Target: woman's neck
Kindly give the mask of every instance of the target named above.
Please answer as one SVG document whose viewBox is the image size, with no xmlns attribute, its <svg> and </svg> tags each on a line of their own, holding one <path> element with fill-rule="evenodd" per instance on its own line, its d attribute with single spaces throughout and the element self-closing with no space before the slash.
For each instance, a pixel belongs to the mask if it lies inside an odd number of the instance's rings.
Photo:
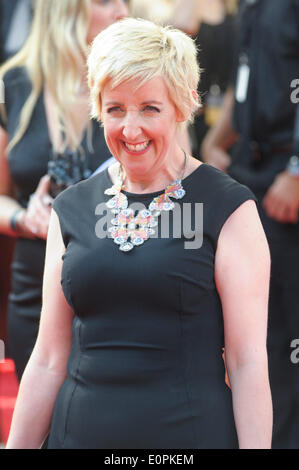
<svg viewBox="0 0 299 470">
<path fill-rule="evenodd" d="M 155 169 L 154 175 L 147 175 L 141 176 L 126 174 L 124 171 L 123 180 L 124 182 L 123 189 L 129 193 L 144 194 L 155 192 L 163 190 L 176 179 L 182 179 L 190 175 L 196 168 L 203 163 L 193 157 L 188 156 L 185 168 L 185 159 L 183 155 L 178 165 L 159 170 Z M 117 163 L 108 168 L 109 174 L 113 183 L 116 183 L 119 179 L 120 168 L 119 163 Z"/>
<path fill-rule="evenodd" d="M 178 169 L 174 168 L 165 168 L 155 172 L 154 174 L 149 174 L 139 177 L 133 174 L 129 175 L 124 172 L 123 184 L 122 188 L 126 191 L 132 193 L 139 193 L 137 194 L 157 192 L 164 189 L 176 179 L 181 179 L 184 174 L 184 163 L 182 163 Z"/>
</svg>

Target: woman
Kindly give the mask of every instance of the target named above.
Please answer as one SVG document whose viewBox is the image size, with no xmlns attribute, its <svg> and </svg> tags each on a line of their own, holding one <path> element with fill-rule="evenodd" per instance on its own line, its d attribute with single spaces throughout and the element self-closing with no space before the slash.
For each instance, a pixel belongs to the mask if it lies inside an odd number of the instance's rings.
<svg viewBox="0 0 299 470">
<path fill-rule="evenodd" d="M 115 21 L 127 15 L 127 7 L 123 0 L 100 1 L 90 0 L 37 0 L 31 32 L 22 50 L 0 69 L 0 77 L 5 82 L 5 104 L 1 114 L 0 125 L 0 232 L 17 237 L 16 248 L 12 268 L 12 291 L 9 298 L 8 321 L 8 332 L 9 354 L 15 360 L 17 374 L 20 379 L 33 348 L 37 335 L 41 306 L 42 276 L 44 265 L 45 245 L 50 215 L 50 205 L 55 194 L 65 186 L 87 177 L 110 156 L 102 131 L 95 121 L 89 124 L 89 97 L 86 79 L 86 59 L 88 45 L 100 31 Z M 47 173 L 52 176 L 52 182 Z"/>
<path fill-rule="evenodd" d="M 188 155 L 176 144 L 177 129 L 188 122 L 197 106 L 198 69 L 194 42 L 184 33 L 159 26 L 145 20 L 125 19 L 102 32 L 94 41 L 89 58 L 89 83 L 91 90 L 92 114 L 102 121 L 108 146 L 118 162 L 104 172 L 69 188 L 55 199 L 50 223 L 44 279 L 43 305 L 38 339 L 22 380 L 7 448 L 38 448 L 50 429 L 49 448 L 155 449 L 228 448 L 269 448 L 271 443 L 272 412 L 267 370 L 266 341 L 269 270 L 269 254 L 252 193 L 226 175 Z M 196 222 L 194 238 L 202 232 L 202 243 L 199 248 L 187 243 L 191 231 L 186 220 L 188 212 Z M 161 229 L 162 215 L 176 216 L 177 224 L 170 228 L 168 237 Z M 224 344 L 232 395 L 226 384 L 222 352 Z M 204 207 L 204 224 L 199 223 L 193 208 Z M 173 236 L 179 227 L 184 229 L 184 236 Z M 110 216 L 110 222 L 103 237 L 105 225 Z M 109 216 L 103 220 L 104 207 Z"/>
<path fill-rule="evenodd" d="M 199 5 L 198 16 L 198 24 L 195 37 L 196 43 L 198 47 L 198 60 L 203 70 L 202 79 L 198 91 L 203 100 L 203 107 L 202 112 L 196 118 L 194 124 L 194 128 L 196 139 L 196 153 L 198 153 L 203 139 L 208 129 L 216 124 L 219 118 L 224 97 L 227 88 L 231 85 L 234 68 L 234 59 L 236 36 L 236 23 L 235 16 L 237 0 L 202 0 Z"/>
</svg>

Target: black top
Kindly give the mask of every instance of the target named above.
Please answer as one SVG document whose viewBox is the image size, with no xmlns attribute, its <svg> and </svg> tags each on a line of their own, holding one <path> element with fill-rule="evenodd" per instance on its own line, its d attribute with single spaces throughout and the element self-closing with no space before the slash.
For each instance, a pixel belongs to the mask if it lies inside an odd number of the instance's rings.
<svg viewBox="0 0 299 470">
<path fill-rule="evenodd" d="M 198 90 L 203 101 L 204 101 L 212 85 L 218 84 L 221 93 L 225 92 L 232 79 L 234 54 L 235 34 L 235 16 L 227 15 L 222 23 L 214 25 L 203 23 L 200 25 L 200 29 L 195 39 L 198 50 L 198 61 L 202 71 Z"/>
<path fill-rule="evenodd" d="M 58 215 L 66 251 L 63 256 L 62 287 L 67 300 L 74 311 L 73 342 L 67 368 L 67 377 L 60 390 L 55 406 L 48 448 L 65 448 L 140 449 L 236 448 L 237 441 L 232 408 L 231 393 L 224 380 L 225 374 L 222 352 L 224 341 L 222 310 L 214 279 L 214 260 L 219 234 L 223 225 L 232 212 L 248 199 L 255 199 L 251 191 L 237 183 L 228 176 L 206 164 L 202 165 L 182 181 L 186 194 L 182 200 L 176 202 L 176 215 L 170 213 L 170 236 L 151 238 L 127 253 L 122 252 L 110 237 L 99 237 L 98 224 L 104 226 L 101 215 L 107 201 L 112 197 L 103 194 L 112 184 L 107 170 L 64 191 L 54 202 L 54 209 Z M 195 250 L 185 245 L 190 228 L 187 214 L 191 212 L 197 235 L 203 233 L 202 243 Z M 138 202 L 147 206 L 161 192 L 142 195 L 127 193 L 129 204 Z M 185 236 L 174 238 L 172 219 L 176 217 Z M 203 224 L 200 216 L 194 213 L 203 206 Z M 179 213 L 185 214 L 182 218 L 177 219 Z"/>
<path fill-rule="evenodd" d="M 34 110 L 30 123 L 26 132 L 22 139 L 11 151 L 9 155 L 9 164 L 12 178 L 17 188 L 17 198 L 19 202 L 23 207 L 27 206 L 30 195 L 35 191 L 41 178 L 48 172 L 48 163 L 52 156 L 52 145 L 49 136 L 43 92 L 39 98 Z M 22 108 L 31 91 L 31 83 L 24 68 L 16 68 L 9 71 L 4 77 L 5 93 L 5 108 L 7 116 L 7 123 L 4 123 L 0 113 L 0 124 L 8 133 L 10 141 L 17 129 Z M 92 122 L 92 145 L 94 152 L 89 151 L 86 132 L 81 143 L 88 162 L 88 166 L 91 171 L 95 171 L 97 167 L 111 156 L 110 152 L 105 142 L 103 129 L 100 127 L 99 123 L 94 120 Z"/>
<path fill-rule="evenodd" d="M 42 283 L 46 242 L 41 238 L 31 239 L 18 238 L 15 247 L 14 257 L 12 265 L 12 275 L 11 292 L 9 297 L 8 320 L 8 338 L 9 354 L 14 360 L 19 379 L 20 378 L 35 342 L 38 328 L 41 309 L 42 291 Z M 43 94 L 39 97 L 27 130 L 20 142 L 9 152 L 8 161 L 12 179 L 16 186 L 18 201 L 22 207 L 26 207 L 30 196 L 36 189 L 42 176 L 48 172 L 48 164 L 52 151 L 52 147 L 49 136 Z M 7 125 L 0 119 L 0 124 L 7 130 L 10 141 L 17 128 L 21 110 L 31 90 L 31 83 L 24 68 L 15 68 L 7 73 L 4 78 L 5 88 L 5 105 L 7 116 Z M 94 171 L 102 163 L 111 156 L 105 142 L 103 130 L 96 121 L 92 121 L 92 142 L 94 151 L 90 152 L 85 133 L 82 144 L 90 170 Z"/>
<path fill-rule="evenodd" d="M 249 81 L 248 96 L 245 103 L 235 103 L 234 124 L 236 131 L 249 140 L 253 140 L 265 145 L 275 146 L 292 142 L 293 136 L 295 113 L 295 105 L 291 100 L 291 82 L 299 77 L 299 0 L 258 0 L 253 4 L 249 2 L 242 0 L 240 9 L 239 24 L 240 34 L 238 48 L 240 56 L 247 56 L 251 71 Z"/>
</svg>

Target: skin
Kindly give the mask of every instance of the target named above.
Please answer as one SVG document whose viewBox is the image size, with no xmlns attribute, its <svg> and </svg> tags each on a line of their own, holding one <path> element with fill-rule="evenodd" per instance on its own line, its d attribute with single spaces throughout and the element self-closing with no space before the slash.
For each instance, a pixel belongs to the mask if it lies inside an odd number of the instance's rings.
<svg viewBox="0 0 299 470">
<path fill-rule="evenodd" d="M 269 217 L 274 219 L 281 223 L 288 223 L 297 224 L 299 220 L 299 179 L 291 175 L 286 171 L 279 174 L 269 189 L 263 201 L 263 205 Z"/>
<path fill-rule="evenodd" d="M 272 402 L 268 374 L 268 365 L 266 345 L 270 272 L 270 256 L 267 241 L 253 201 L 246 201 L 227 219 L 221 231 L 218 242 L 215 261 L 215 282 L 221 301 L 224 321 L 225 359 L 228 376 L 232 392 L 234 416 L 239 442 L 240 449 L 271 448 L 273 419 Z"/>
<path fill-rule="evenodd" d="M 232 213 L 223 226 L 218 241 L 215 257 L 215 281 L 222 305 L 225 337 L 225 359 L 232 392 L 234 413 L 240 448 L 270 448 L 272 432 L 272 404 L 268 377 L 266 344 L 270 265 L 269 250 L 254 201 L 247 201 Z M 131 191 L 152 191 L 164 187 L 182 165 L 182 152 L 173 139 L 180 116 L 169 98 L 162 77 L 143 85 L 136 93 L 136 84 L 133 80 L 112 90 L 109 83 L 103 93 L 103 119 L 107 142 L 125 168 L 127 188 Z M 22 379 L 15 409 L 7 448 L 36 448 L 40 446 L 50 427 L 52 412 L 58 391 L 66 375 L 66 366 L 71 344 L 73 313 L 64 297 L 60 283 L 62 263 L 61 256 L 65 251 L 57 214 L 52 210 L 47 246 L 44 278 L 43 303 L 38 339 Z M 136 144 L 151 140 L 151 144 L 144 153 L 126 149 L 123 143 Z M 153 101 L 161 107 L 160 112 L 149 110 L 145 107 L 153 105 Z M 150 98 L 150 104 L 144 104 L 145 98 Z M 189 171 L 193 161 L 191 157 Z"/>
<path fill-rule="evenodd" d="M 23 209 L 18 213 L 17 222 L 18 236 L 29 238 L 37 238 L 46 239 L 49 226 L 52 199 L 49 194 L 50 184 L 50 179 L 46 174 L 40 181 L 36 189 L 29 202 L 27 210 Z M 1 232 L 15 237 L 17 235 L 10 229 L 10 220 L 13 214 L 17 209 L 21 209 L 20 205 L 16 202 L 15 197 L 14 184 L 10 172 L 6 152 L 9 136 L 1 127 L 0 129 L 0 228 Z M 126 3 L 124 0 L 91 0 L 91 18 L 87 33 L 87 42 L 90 44 L 97 34 L 105 28 L 116 21 L 128 15 Z M 88 94 L 85 90 L 80 98 L 85 98 L 85 104 L 78 105 L 74 104 L 74 113 L 80 116 L 80 128 L 77 132 L 82 132 L 86 128 L 86 124 L 88 120 L 88 105 L 89 99 Z M 50 137 L 57 131 L 52 127 L 53 101 L 45 84 L 45 90 L 44 99 Z M 81 77 L 85 76 L 85 72 Z"/>
<path fill-rule="evenodd" d="M 101 93 L 103 106 L 101 118 L 104 125 L 106 141 L 112 154 L 123 166 L 127 175 L 127 190 L 137 193 L 151 192 L 165 188 L 169 183 L 175 179 L 182 173 L 184 166 L 184 154 L 179 142 L 180 131 L 178 127 L 179 123 L 186 120 L 170 99 L 167 87 L 162 77 L 155 77 L 140 87 L 140 81 L 133 79 L 123 83 L 112 89 L 111 80 L 107 82 Z M 184 176 L 186 176 L 201 163 L 191 157 Z M 145 149 L 138 149 L 137 145 L 142 146 L 147 145 Z M 109 170 L 113 179 L 114 169 Z"/>
<path fill-rule="evenodd" d="M 238 136 L 234 131 L 232 127 L 232 111 L 234 104 L 234 92 L 233 88 L 229 88 L 225 95 L 222 107 L 222 111 L 218 123 L 208 131 L 202 143 L 201 150 L 202 160 L 220 170 L 225 172 L 231 163 L 231 158 L 227 151 L 230 146 L 237 141 Z"/>
<path fill-rule="evenodd" d="M 168 23 L 173 25 L 177 28 L 181 29 L 191 36 L 195 37 L 200 29 L 201 23 L 214 24 L 220 24 L 223 20 L 226 13 L 226 9 L 223 0 L 188 0 L 188 3 L 184 0 L 173 0 L 173 11 L 172 18 L 169 18 Z"/>
<path fill-rule="evenodd" d="M 61 258 L 65 250 L 61 234 L 59 222 L 56 213 L 52 210 L 47 243 L 43 289 L 43 304 L 41 315 L 39 331 L 36 343 L 30 359 L 24 372 L 20 385 L 9 436 L 6 449 L 39 449 L 49 432 L 51 419 L 56 398 L 60 387 L 66 376 L 66 366 L 72 342 L 72 324 L 74 315 L 64 296 L 60 283 L 62 263 Z"/>
<path fill-rule="evenodd" d="M 124 0 L 92 0 L 91 7 L 91 19 L 87 36 L 87 41 L 89 45 L 101 30 L 103 30 L 115 22 L 127 16 L 128 14 L 127 4 L 128 2 Z"/>
</svg>

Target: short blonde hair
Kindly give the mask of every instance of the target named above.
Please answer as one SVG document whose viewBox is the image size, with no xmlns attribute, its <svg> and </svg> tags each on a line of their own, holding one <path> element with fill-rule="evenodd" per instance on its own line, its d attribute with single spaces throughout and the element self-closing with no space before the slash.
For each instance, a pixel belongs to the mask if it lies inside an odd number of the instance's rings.
<svg viewBox="0 0 299 470">
<path fill-rule="evenodd" d="M 112 86 L 115 87 L 125 81 L 138 78 L 141 85 L 153 78 L 160 76 L 164 78 L 170 97 L 177 108 L 183 115 L 186 121 L 191 122 L 194 114 L 199 105 L 196 91 L 200 75 L 197 57 L 196 47 L 193 40 L 184 33 L 168 26 L 164 27 L 143 19 L 126 18 L 110 26 L 99 34 L 95 39 L 91 47 L 88 59 L 88 80 L 91 93 L 91 116 L 99 120 L 101 115 L 101 92 L 108 80 L 112 80 Z"/>
</svg>

